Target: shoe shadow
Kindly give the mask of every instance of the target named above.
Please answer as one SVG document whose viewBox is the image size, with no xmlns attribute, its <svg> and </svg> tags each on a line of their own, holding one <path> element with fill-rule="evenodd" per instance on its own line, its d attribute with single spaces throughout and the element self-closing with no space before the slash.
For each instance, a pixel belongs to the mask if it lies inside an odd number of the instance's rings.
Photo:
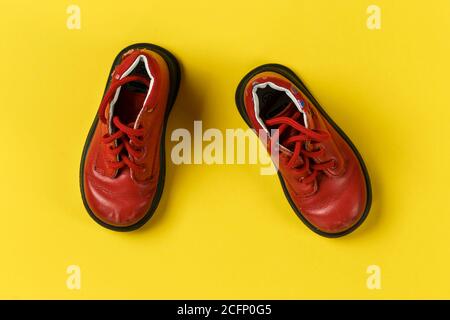
<svg viewBox="0 0 450 320">
<path fill-rule="evenodd" d="M 367 168 L 371 187 L 371 206 L 367 216 L 363 223 L 355 230 L 351 233 L 338 239 L 345 240 L 353 240 L 365 237 L 374 232 L 379 232 L 380 226 L 383 224 L 386 217 L 383 215 L 384 211 L 383 205 L 385 197 L 384 191 L 380 180 L 383 174 L 383 171 L 377 159 L 377 154 L 375 150 L 367 150 L 363 151 L 362 148 L 358 148 L 358 143 L 356 146 L 361 154 Z M 352 136 L 367 136 L 373 133 L 369 131 L 373 129 L 368 128 L 354 127 L 350 140 Z"/>
<path fill-rule="evenodd" d="M 383 219 L 382 214 L 383 210 L 382 205 L 382 200 L 384 197 L 383 193 L 383 189 L 380 184 L 378 178 L 378 171 L 374 163 L 370 163 L 370 166 L 367 166 L 370 178 L 372 198 L 371 199 L 371 207 L 369 212 L 365 220 L 355 231 L 350 234 L 341 238 L 346 239 L 350 239 L 354 240 L 362 237 L 366 237 L 373 232 L 378 231 L 380 223 Z"/>
<path fill-rule="evenodd" d="M 191 129 L 193 125 L 194 120 L 200 120 L 203 109 L 203 98 L 192 86 L 193 81 L 191 80 L 192 76 L 186 73 L 182 64 L 180 64 L 181 72 L 181 79 L 179 91 L 175 103 L 169 116 L 168 123 L 166 130 L 165 143 L 166 172 L 164 188 L 160 202 L 152 218 L 142 227 L 137 232 L 144 232 L 157 226 L 163 221 L 166 214 L 167 205 L 172 200 L 170 195 L 172 186 L 176 179 L 177 171 L 182 169 L 180 165 L 175 165 L 171 159 L 171 151 L 172 143 L 170 140 L 171 134 L 175 129 L 182 128 Z"/>
</svg>

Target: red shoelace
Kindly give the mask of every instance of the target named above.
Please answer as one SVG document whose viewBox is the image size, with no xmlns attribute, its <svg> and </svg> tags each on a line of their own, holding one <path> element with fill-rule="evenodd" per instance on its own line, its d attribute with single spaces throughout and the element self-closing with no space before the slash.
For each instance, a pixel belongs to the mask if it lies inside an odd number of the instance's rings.
<svg viewBox="0 0 450 320">
<path fill-rule="evenodd" d="M 136 164 L 134 159 L 138 159 L 142 154 L 142 148 L 144 145 L 142 138 L 144 134 L 144 128 L 134 128 L 134 122 L 127 125 L 122 123 L 117 116 L 114 116 L 112 121 L 116 129 L 116 131 L 112 134 L 105 134 L 102 138 L 103 143 L 108 144 L 115 142 L 116 146 L 107 148 L 107 152 L 108 152 L 119 160 L 108 162 L 108 167 L 115 169 L 119 169 L 127 166 L 132 169 L 138 171 L 144 168 L 140 165 Z M 127 83 L 132 82 L 140 82 L 149 87 L 149 79 L 142 76 L 128 76 L 117 81 L 110 86 L 101 103 L 99 110 L 99 117 L 102 122 L 106 124 L 107 120 L 105 114 L 106 108 L 113 98 L 118 88 Z"/>
<path fill-rule="evenodd" d="M 319 172 L 331 168 L 333 168 L 336 164 L 334 159 L 321 163 L 316 163 L 314 159 L 321 156 L 326 151 L 322 148 L 317 146 L 319 143 L 329 139 L 329 134 L 323 131 L 313 130 L 307 128 L 298 122 L 298 120 L 302 115 L 297 109 L 293 114 L 289 116 L 282 116 L 273 118 L 266 121 L 266 124 L 271 127 L 278 126 L 278 131 L 273 138 L 280 139 L 279 143 L 290 150 L 293 146 L 293 152 L 287 164 L 288 167 L 293 170 L 301 177 L 299 181 L 308 184 L 314 182 Z M 299 134 L 291 135 L 285 138 L 281 138 L 288 128 Z M 310 142 L 311 148 L 309 151 L 305 149 L 305 142 Z M 300 157 L 303 163 L 299 168 L 298 161 Z"/>
</svg>

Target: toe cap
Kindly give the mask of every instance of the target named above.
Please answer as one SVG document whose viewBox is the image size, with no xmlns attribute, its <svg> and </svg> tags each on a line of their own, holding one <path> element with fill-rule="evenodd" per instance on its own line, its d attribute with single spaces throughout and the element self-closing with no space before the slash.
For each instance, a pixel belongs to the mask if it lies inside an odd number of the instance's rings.
<svg viewBox="0 0 450 320">
<path fill-rule="evenodd" d="M 156 187 L 151 182 L 139 183 L 132 178 L 128 170 L 124 170 L 114 179 L 102 176 L 95 172 L 85 175 L 84 191 L 87 203 L 92 214 L 101 221 L 109 225 L 117 227 L 128 227 L 137 223 L 147 215 L 151 205 L 155 192 Z"/>
</svg>

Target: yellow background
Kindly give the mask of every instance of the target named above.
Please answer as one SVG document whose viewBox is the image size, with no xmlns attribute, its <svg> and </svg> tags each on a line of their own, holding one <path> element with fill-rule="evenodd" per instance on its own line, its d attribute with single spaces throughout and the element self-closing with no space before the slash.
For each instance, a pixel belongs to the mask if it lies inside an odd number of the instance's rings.
<svg viewBox="0 0 450 320">
<path fill-rule="evenodd" d="M 116 1 L 35 1 L 3 2 L 0 18 L 1 181 L 0 298 L 376 298 L 450 298 L 450 214 L 449 203 L 450 123 L 450 2 L 446 0 L 420 1 L 281 1 Z M 139 232 L 117 233 L 101 228 L 86 214 L 79 192 L 78 176 L 80 156 L 89 127 L 100 101 L 111 64 L 119 50 L 135 42 L 156 43 L 176 54 L 184 70 L 179 95 L 168 123 L 167 151 L 173 146 L 168 133 L 181 126 L 192 130 L 193 120 L 203 120 L 203 128 L 247 128 L 234 106 L 234 91 L 240 79 L 253 67 L 270 61 L 288 65 L 299 75 L 328 112 L 353 140 L 366 161 L 373 184 L 373 207 L 366 222 L 355 233 L 340 239 L 319 238 L 300 222 L 285 199 L 276 176 L 260 176 L 260 165 L 174 165 L 168 160 L 165 190 L 156 215 Z M 81 267 L 81 291 L 66 288 L 66 267 L 73 264 Z M 68 30 L 66 9 L 71 3 L 81 7 L 81 30 Z M 382 290 L 369 290 L 366 286 L 368 265 L 380 265 Z M 381 30 L 369 30 L 366 26 L 368 5 L 375 4 L 381 8 Z"/>
</svg>

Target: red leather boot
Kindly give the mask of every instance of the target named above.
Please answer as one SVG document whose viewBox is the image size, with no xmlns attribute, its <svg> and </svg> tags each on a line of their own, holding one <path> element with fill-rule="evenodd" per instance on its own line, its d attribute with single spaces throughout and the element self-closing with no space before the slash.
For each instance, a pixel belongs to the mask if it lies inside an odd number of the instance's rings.
<svg viewBox="0 0 450 320">
<path fill-rule="evenodd" d="M 80 170 L 80 183 L 83 202 L 88 212 L 94 220 L 104 227 L 118 231 L 130 231 L 142 226 L 152 215 L 157 208 L 163 189 L 165 173 L 165 154 L 164 145 L 165 131 L 169 113 L 177 95 L 180 78 L 179 66 L 174 56 L 164 49 L 152 44 L 136 44 L 122 50 L 114 61 L 99 109 L 89 132 L 83 151 Z"/>
<path fill-rule="evenodd" d="M 348 234 L 359 226 L 367 216 L 371 203 L 371 189 L 368 173 L 360 155 L 350 140 L 325 112 L 296 75 L 286 67 L 274 64 L 259 66 L 245 76 L 238 86 L 236 94 L 236 104 L 241 115 L 250 127 L 266 133 L 269 144 L 278 140 L 278 175 L 285 194 L 291 206 L 298 216 L 310 229 L 323 236 L 336 237 Z"/>
</svg>

